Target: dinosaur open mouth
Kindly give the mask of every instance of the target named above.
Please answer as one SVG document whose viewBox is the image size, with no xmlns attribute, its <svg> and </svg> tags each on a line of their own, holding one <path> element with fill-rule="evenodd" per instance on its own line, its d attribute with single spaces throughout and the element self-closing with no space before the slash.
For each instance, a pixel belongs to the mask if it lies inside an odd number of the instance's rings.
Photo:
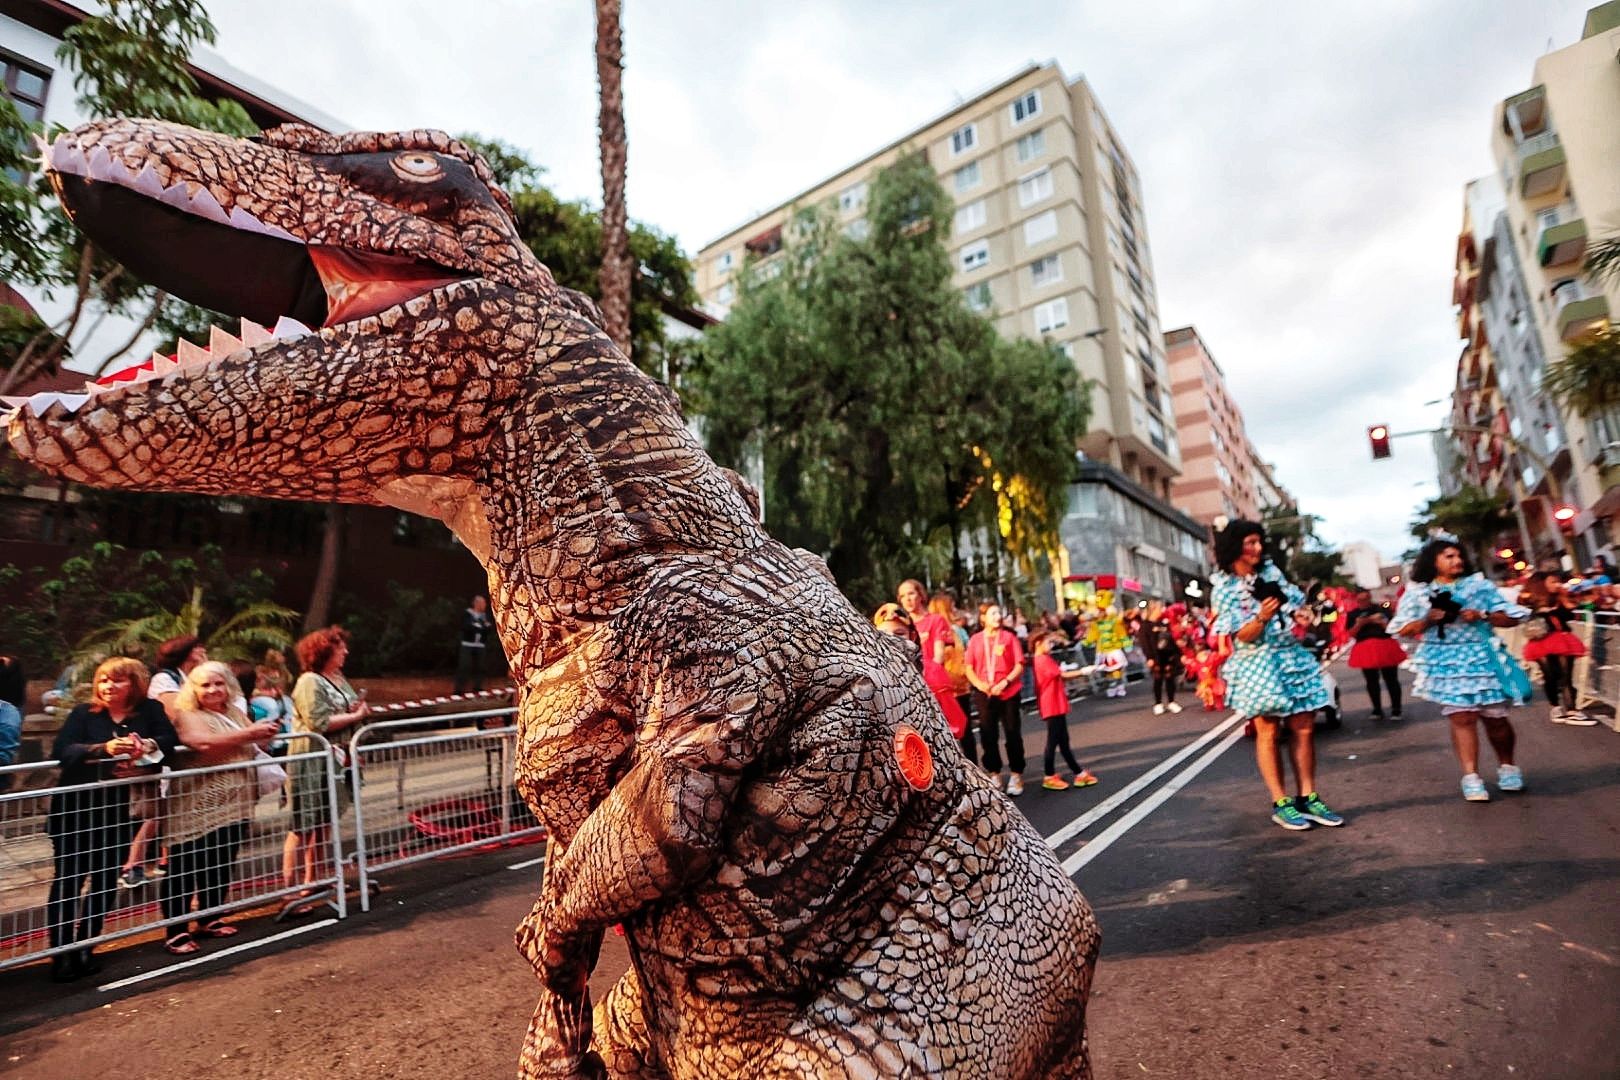
<svg viewBox="0 0 1620 1080">
<path fill-rule="evenodd" d="M 240 206 L 225 210 L 206 186 L 179 179 L 166 187 L 150 163 L 137 175 L 99 146 L 86 155 L 69 135 L 61 136 L 49 151 L 50 177 L 69 216 L 95 243 L 145 281 L 193 303 L 269 326 L 285 316 L 310 326 L 332 326 L 377 314 L 413 297 L 473 275 L 421 260 L 336 247 L 309 245 L 282 228 L 267 224 Z"/>
</svg>

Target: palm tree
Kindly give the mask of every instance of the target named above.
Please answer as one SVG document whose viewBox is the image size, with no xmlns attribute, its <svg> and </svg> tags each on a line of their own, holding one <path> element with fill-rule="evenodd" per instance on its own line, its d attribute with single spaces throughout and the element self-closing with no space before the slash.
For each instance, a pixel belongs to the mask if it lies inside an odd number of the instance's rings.
<svg viewBox="0 0 1620 1080">
<path fill-rule="evenodd" d="M 1542 379 L 1542 391 L 1569 410 L 1589 420 L 1620 406 L 1620 332 L 1611 328 L 1586 338 L 1569 348 L 1564 359 L 1548 365 Z"/>
<path fill-rule="evenodd" d="M 95 664 L 109 656 L 142 653 L 150 658 L 158 644 L 176 636 L 201 636 L 212 660 L 260 660 L 268 648 L 287 650 L 293 643 L 291 629 L 300 620 L 298 612 L 266 601 L 254 603 L 215 623 L 206 607 L 203 589 L 195 585 L 187 601 L 174 611 L 160 611 L 142 617 L 114 621 L 86 635 L 76 646 L 68 663 L 85 677 Z"/>
<path fill-rule="evenodd" d="M 602 263 L 599 275 L 600 298 L 606 333 L 627 357 L 630 353 L 630 300 L 634 265 L 629 251 L 625 186 L 627 163 L 627 140 L 623 110 L 621 8 L 620 0 L 596 0 L 596 60 L 600 94 L 599 139 L 603 189 L 602 238 Z"/>
</svg>

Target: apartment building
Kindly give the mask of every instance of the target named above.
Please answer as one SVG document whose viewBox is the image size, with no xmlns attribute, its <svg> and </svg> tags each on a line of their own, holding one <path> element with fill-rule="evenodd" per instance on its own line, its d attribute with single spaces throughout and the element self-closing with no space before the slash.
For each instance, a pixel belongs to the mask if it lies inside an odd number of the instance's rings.
<svg viewBox="0 0 1620 1080">
<path fill-rule="evenodd" d="M 1055 61 L 1027 67 L 710 242 L 697 255 L 696 287 L 708 310 L 722 318 L 735 298 L 739 273 L 769 271 L 783 244 L 783 231 L 796 208 L 832 203 L 845 229 L 856 236 L 864 229 L 867 193 L 874 175 L 907 152 L 922 152 L 957 205 L 950 243 L 958 287 L 969 305 L 987 314 L 1003 336 L 1050 340 L 1063 351 L 1093 388 L 1090 430 L 1077 449 L 1090 461 L 1128 484 L 1133 497 L 1149 499 L 1155 519 L 1182 521 L 1170 504 L 1172 483 L 1182 465 L 1161 331 L 1139 176 L 1120 137 L 1084 79 L 1068 79 Z M 1103 557 L 1089 544 L 1085 570 L 1137 579 L 1140 541 L 1121 525 Z M 1149 579 L 1170 588 L 1169 564 L 1161 557 Z M 1182 549 L 1180 542 L 1149 546 L 1152 553 Z M 1082 472 L 1080 484 L 1098 483 L 1102 472 Z"/>
<path fill-rule="evenodd" d="M 1540 336 L 1530 316 L 1529 288 L 1513 239 L 1502 188 L 1496 176 L 1485 176 L 1465 186 L 1463 222 L 1457 240 L 1453 300 L 1458 310 L 1458 331 L 1463 343 L 1456 370 L 1449 427 L 1436 444 L 1441 493 L 1454 496 L 1467 483 L 1510 498 L 1517 517 L 1518 540 L 1511 546 L 1529 564 L 1555 563 L 1565 549 L 1554 511 L 1574 496 L 1574 469 L 1561 414 L 1538 390 L 1546 362 Z"/>
<path fill-rule="evenodd" d="M 1570 346 L 1608 328 L 1620 305 L 1620 281 L 1595 279 L 1582 270 L 1589 243 L 1613 237 L 1620 228 L 1620 63 L 1620 0 L 1589 9 L 1579 42 L 1542 54 L 1534 63 L 1529 87 L 1496 105 L 1491 145 L 1505 196 L 1506 235 L 1522 271 L 1526 303 L 1523 312 L 1547 362 L 1557 362 Z M 1613 542 L 1620 508 L 1620 413 L 1591 417 L 1565 414 L 1562 419 L 1568 442 L 1557 447 L 1547 467 L 1558 469 L 1566 452 L 1573 481 L 1567 498 L 1580 510 L 1574 522 L 1579 556 L 1584 560 Z"/>
<path fill-rule="evenodd" d="M 1264 509 L 1255 465 L 1257 456 L 1247 434 L 1242 414 L 1229 392 L 1222 369 L 1194 326 L 1166 331 L 1164 340 L 1170 375 L 1176 425 L 1182 440 L 1182 474 L 1172 483 L 1172 500 L 1178 508 L 1201 522 L 1213 523 L 1217 518 L 1259 520 Z"/>
</svg>

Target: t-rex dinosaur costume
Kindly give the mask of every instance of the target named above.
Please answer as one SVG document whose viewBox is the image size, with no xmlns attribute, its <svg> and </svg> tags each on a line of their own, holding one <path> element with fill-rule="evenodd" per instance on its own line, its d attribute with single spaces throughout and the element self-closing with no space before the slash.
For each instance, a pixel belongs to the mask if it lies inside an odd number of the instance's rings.
<svg viewBox="0 0 1620 1080">
<path fill-rule="evenodd" d="M 389 504 L 444 519 L 487 567 L 502 642 L 522 682 L 518 783 L 552 840 L 540 898 L 516 935 L 543 988 L 520 1058 L 523 1076 L 934 1076 L 1004 1078 L 1089 1075 L 1083 1016 L 1099 935 L 1090 908 L 1025 819 L 962 759 L 916 669 L 843 599 L 814 558 L 781 546 L 764 531 L 739 485 L 697 447 L 669 391 L 629 365 L 596 325 L 590 301 L 557 285 L 522 242 L 485 162 L 440 132 L 332 135 L 293 125 L 241 141 L 149 120 L 95 122 L 60 137 L 46 158 L 63 203 L 81 228 L 143 278 L 194 301 L 277 328 L 250 325 L 81 395 L 31 398 L 11 419 L 8 438 L 20 456 L 57 475 L 95 486 Z M 624 924 L 633 966 L 593 1015 L 586 986 L 605 928 Z"/>
</svg>

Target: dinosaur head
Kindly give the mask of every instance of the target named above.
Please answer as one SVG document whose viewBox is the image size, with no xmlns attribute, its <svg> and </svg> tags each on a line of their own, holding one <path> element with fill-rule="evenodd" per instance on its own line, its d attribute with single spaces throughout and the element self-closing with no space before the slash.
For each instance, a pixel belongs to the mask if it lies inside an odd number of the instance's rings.
<svg viewBox="0 0 1620 1080">
<path fill-rule="evenodd" d="M 438 131 L 333 135 L 293 124 L 244 140 L 148 119 L 94 122 L 62 135 L 45 153 L 45 166 L 69 216 L 94 242 L 144 280 L 184 299 L 244 318 L 240 332 L 216 331 L 209 350 L 189 346 L 87 387 L 85 394 L 41 395 L 14 405 L 8 436 L 20 456 L 62 477 L 98 486 L 365 502 L 392 501 L 378 490 L 418 475 L 453 480 L 473 475 L 488 446 L 493 420 L 518 394 L 548 314 L 577 319 L 589 302 L 557 285 L 519 238 L 506 200 L 481 157 Z"/>
</svg>

